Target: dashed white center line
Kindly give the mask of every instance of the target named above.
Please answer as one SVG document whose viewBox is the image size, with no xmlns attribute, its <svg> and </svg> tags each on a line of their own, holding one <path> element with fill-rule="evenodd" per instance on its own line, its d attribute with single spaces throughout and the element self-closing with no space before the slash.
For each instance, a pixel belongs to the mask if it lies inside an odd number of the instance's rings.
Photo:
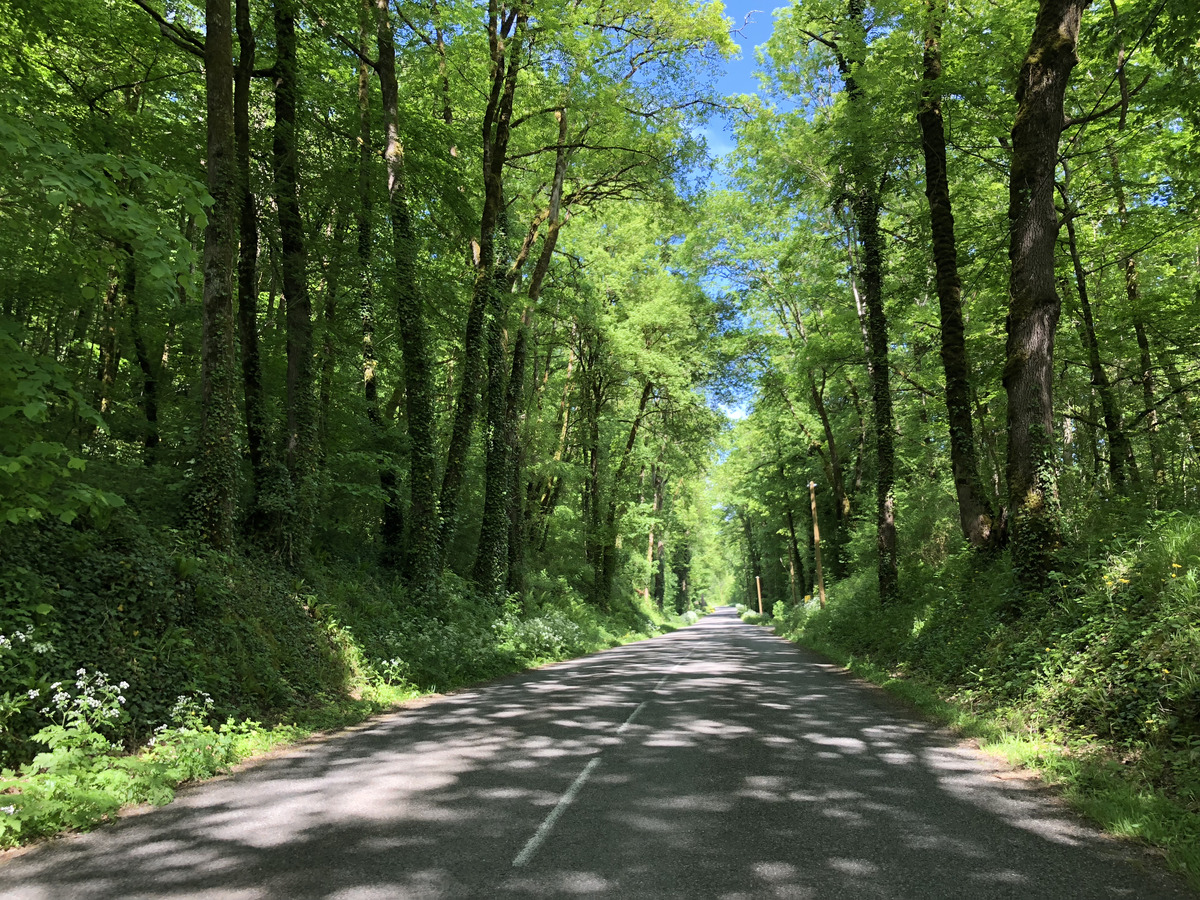
<svg viewBox="0 0 1200 900">
<path fill-rule="evenodd" d="M 646 705 L 647 701 L 642 701 L 633 711 L 621 726 L 617 729 L 617 733 L 619 734 L 625 731 L 627 727 L 631 725 L 634 720 Z"/>
<path fill-rule="evenodd" d="M 552 831 L 557 821 L 575 799 L 592 772 L 601 763 L 598 756 L 592 758 L 563 795 L 556 806 L 549 814 L 512 862 L 512 867 L 523 867 L 527 865 Z M 618 734 L 624 732 L 634 721 L 649 701 L 648 699 L 641 702 L 617 730 Z M 658 681 L 650 694 L 656 693 L 663 683 L 691 656 L 690 652 Z"/>
<path fill-rule="evenodd" d="M 559 818 L 575 798 L 593 770 L 599 765 L 600 759 L 597 757 L 592 759 L 563 795 L 556 806 L 546 818 L 518 855 L 514 859 L 512 863 L 513 867 L 523 867 L 529 862 L 550 833 Z"/>
</svg>

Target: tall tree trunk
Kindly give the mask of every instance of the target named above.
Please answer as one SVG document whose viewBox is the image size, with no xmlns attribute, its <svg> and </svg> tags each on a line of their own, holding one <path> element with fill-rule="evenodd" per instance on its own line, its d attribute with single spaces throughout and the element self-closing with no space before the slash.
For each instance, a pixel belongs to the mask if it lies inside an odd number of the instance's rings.
<svg viewBox="0 0 1200 900">
<path fill-rule="evenodd" d="M 377 72 L 380 80 L 383 117 L 385 132 L 384 156 L 387 173 L 388 211 L 392 234 L 392 253 L 396 277 L 397 307 L 406 382 L 406 407 L 410 449 L 410 502 L 406 568 L 410 585 L 416 595 L 434 593 L 438 577 L 440 521 L 438 512 L 436 424 L 433 397 L 432 354 L 425 314 L 415 275 L 416 242 L 406 193 L 403 145 L 399 136 L 399 98 L 394 41 L 387 0 L 373 0 L 378 18 L 377 44 L 378 48 Z"/>
<path fill-rule="evenodd" d="M 322 312 L 322 334 L 320 354 L 320 369 L 316 424 L 314 431 L 314 445 L 317 458 L 323 467 L 327 442 L 329 418 L 332 402 L 333 382 L 337 358 L 335 332 L 338 315 L 338 301 L 344 253 L 346 223 L 344 207 L 339 205 L 330 236 L 333 246 L 325 270 L 325 299 Z"/>
<path fill-rule="evenodd" d="M 268 419 L 263 381 L 257 317 L 259 236 L 256 203 L 251 181 L 251 133 L 249 117 L 250 89 L 256 62 L 256 41 L 250 19 L 249 0 L 236 0 L 235 10 L 239 55 L 234 75 L 234 126 L 238 189 L 239 247 L 237 266 L 237 316 L 243 400 L 253 496 L 251 511 L 246 524 L 247 530 L 260 536 L 277 527 L 277 523 L 268 523 L 264 503 L 272 482 L 270 453 L 268 447 Z"/>
<path fill-rule="evenodd" d="M 206 0 L 204 56 L 207 125 L 206 154 L 208 191 L 214 202 L 208 211 L 203 257 L 204 277 L 202 317 L 200 436 L 196 459 L 197 517 L 202 538 L 211 546 L 222 550 L 232 547 L 239 468 L 236 441 L 236 391 L 233 296 L 235 259 L 237 250 L 236 211 L 238 191 L 232 96 L 233 76 L 232 26 L 230 0 Z"/>
<path fill-rule="evenodd" d="M 371 129 L 370 88 L 371 67 L 366 61 L 370 40 L 371 0 L 362 0 L 359 10 L 358 44 L 360 56 L 357 85 L 357 105 L 359 121 L 356 226 L 359 279 L 358 290 L 362 343 L 363 396 L 367 414 L 380 462 L 378 475 L 382 497 L 382 505 L 379 544 L 381 562 L 387 567 L 401 567 L 404 524 L 394 447 L 389 442 L 389 427 L 380 407 L 375 334 L 375 320 L 372 270 L 373 220 L 372 162 L 374 151 Z"/>
<path fill-rule="evenodd" d="M 869 146 L 851 147 L 854 158 L 851 171 L 850 202 L 861 250 L 859 264 L 865 320 L 869 379 L 871 384 L 875 429 L 876 523 L 877 575 L 880 601 L 886 603 L 895 599 L 899 591 L 894 488 L 894 430 L 888 354 L 887 325 L 883 302 L 883 241 L 880 229 L 880 182 Z M 849 52 L 839 51 L 837 55 L 848 101 L 857 116 L 868 122 L 871 114 L 858 77 L 859 70 L 865 59 L 864 0 L 849 0 L 847 20 L 852 32 L 848 40 Z"/>
<path fill-rule="evenodd" d="M 798 541 L 793 507 L 789 493 L 785 491 L 784 496 L 786 519 L 788 530 L 788 547 L 791 584 L 794 592 L 797 588 L 807 594 L 808 579 Z M 799 598 L 793 594 L 793 603 L 799 602 Z"/>
<path fill-rule="evenodd" d="M 525 493 L 522 489 L 524 462 L 520 428 L 525 389 L 525 376 L 532 323 L 557 243 L 562 224 L 561 205 L 569 154 L 566 145 L 568 128 L 566 111 L 558 112 L 559 137 L 553 181 L 551 186 L 547 216 L 547 230 L 527 288 L 527 299 L 514 345 L 506 402 L 504 436 L 508 458 L 509 551 L 508 591 L 521 594 L 525 586 L 525 559 L 528 536 L 524 506 Z"/>
<path fill-rule="evenodd" d="M 497 271 L 496 240 L 504 209 L 503 176 L 511 130 L 511 120 L 527 17 L 522 12 L 510 23 L 511 33 L 506 31 L 498 0 L 489 0 L 489 45 L 492 65 L 490 89 L 482 123 L 482 179 L 484 191 L 479 237 L 474 249 L 475 278 L 464 338 L 463 368 L 441 488 L 440 499 L 443 521 L 440 537 L 441 561 L 458 525 L 458 511 L 467 456 L 478 410 L 479 398 L 489 352 L 488 310 L 501 302 L 496 292 L 503 290 L 504 276 Z M 486 372 L 490 386 L 493 373 Z M 488 533 L 488 541 L 496 537 Z"/>
<path fill-rule="evenodd" d="M 675 608 L 676 614 L 682 614 L 690 607 L 691 601 L 690 585 L 691 551 L 689 540 L 690 534 L 685 532 L 682 540 L 672 549 L 672 570 L 676 580 Z"/>
<path fill-rule="evenodd" d="M 126 244 L 124 248 L 126 253 L 123 287 L 124 300 L 130 314 L 130 329 L 137 362 L 142 375 L 142 404 L 145 421 L 145 429 L 143 437 L 144 463 L 152 466 L 156 460 L 156 451 L 159 444 L 158 407 L 158 379 L 154 361 L 150 354 L 143 329 L 140 302 L 137 296 L 137 270 L 132 247 Z"/>
<path fill-rule="evenodd" d="M 1149 344 L 1142 307 L 1136 253 L 1128 253 L 1123 262 L 1127 300 L 1134 320 L 1135 335 L 1139 349 L 1140 380 L 1146 412 L 1147 434 L 1153 473 L 1152 501 L 1156 504 L 1166 478 L 1164 454 L 1158 428 L 1158 413 L 1155 402 L 1155 386 Z M 1118 50 L 1117 72 L 1121 101 L 1118 134 L 1125 133 L 1131 94 L 1126 69 L 1126 51 L 1123 42 Z M 1128 227 L 1128 214 L 1121 175 L 1119 154 L 1115 146 L 1109 143 L 1109 154 L 1118 208 L 1118 217 L 1122 231 Z M 1109 0 L 1115 23 L 1119 26 L 1119 12 L 1115 0 Z M 1132 455 L 1132 450 L 1127 441 L 1127 448 Z"/>
<path fill-rule="evenodd" d="M 538 502 L 529 509 L 530 520 L 526 527 L 527 531 L 538 536 L 535 545 L 538 554 L 544 552 L 548 536 L 550 518 L 561 494 L 563 479 L 556 470 L 544 479 L 531 495 L 537 497 Z M 568 458 L 568 438 L 571 426 L 570 401 L 576 358 L 573 346 L 569 345 L 567 365 L 557 419 L 558 439 L 552 459 L 556 467 Z M 549 367 L 547 363 L 547 376 Z"/>
<path fill-rule="evenodd" d="M 656 465 L 652 470 L 653 510 L 655 524 L 658 525 L 657 532 L 653 539 L 651 558 L 652 567 L 651 584 L 649 595 L 660 611 L 662 612 L 665 598 L 665 543 L 661 524 L 664 502 L 664 488 L 665 478 L 661 470 Z"/>
<path fill-rule="evenodd" d="M 1064 94 L 1071 70 L 1077 61 L 1076 48 L 1081 17 L 1088 0 L 1041 0 L 1029 49 L 1020 73 L 1016 93 L 1017 111 L 1012 132 L 1009 209 L 1009 257 L 1011 265 L 1004 384 L 1008 397 L 1008 432 L 1007 473 L 1012 556 L 1020 585 L 1027 590 L 1041 590 L 1052 567 L 1051 555 L 1061 544 L 1062 532 L 1053 447 L 1052 369 L 1055 334 L 1062 304 L 1054 280 L 1054 255 L 1058 224 L 1054 201 L 1055 170 L 1064 116 Z"/>
<path fill-rule="evenodd" d="M 871 350 L 871 364 L 869 368 L 875 421 L 877 560 L 877 575 L 881 603 L 895 600 L 899 590 L 894 487 L 894 434 L 888 353 L 887 329 L 882 296 L 882 239 L 879 227 L 879 206 L 877 196 L 871 188 L 861 188 L 852 202 L 863 246 L 862 261 L 862 278 L 864 298 L 867 307 Z"/>
<path fill-rule="evenodd" d="M 284 457 L 290 478 L 291 504 L 283 529 L 285 557 L 295 565 L 307 554 L 315 508 L 316 416 L 315 402 L 312 305 L 307 280 L 307 251 L 299 195 L 299 170 L 296 120 L 299 95 L 295 22 L 295 0 L 274 0 L 274 20 L 276 35 L 276 58 L 274 68 L 275 121 L 273 131 L 273 153 L 276 201 L 280 233 L 283 292 L 286 305 L 286 433 Z"/>
<path fill-rule="evenodd" d="M 746 586 L 747 594 L 746 606 L 753 611 L 758 612 L 758 592 L 762 574 L 761 557 L 751 521 L 746 513 L 739 511 L 738 515 L 742 523 L 747 555 L 747 582 Z"/>
<path fill-rule="evenodd" d="M 501 284 L 495 284 L 490 292 L 486 339 L 487 361 L 486 386 L 486 435 L 484 445 L 484 505 L 473 578 L 485 596 L 500 598 L 507 584 L 508 546 L 508 463 L 504 427 L 506 399 L 506 367 L 507 357 L 505 345 L 506 292 Z"/>
<path fill-rule="evenodd" d="M 947 11 L 947 0 L 926 0 L 926 26 L 923 60 L 924 66 L 920 108 L 917 118 L 921 129 L 925 167 L 926 195 L 929 202 L 933 252 L 941 327 L 941 357 L 945 378 L 945 397 L 950 438 L 951 463 L 963 536 L 973 548 L 982 549 L 992 546 L 999 536 L 992 510 L 979 477 L 970 404 L 970 372 L 961 304 L 962 284 L 957 265 L 957 246 L 949 187 L 945 134 L 940 94 L 936 84 L 942 73 L 940 44 L 942 27 Z"/>
</svg>

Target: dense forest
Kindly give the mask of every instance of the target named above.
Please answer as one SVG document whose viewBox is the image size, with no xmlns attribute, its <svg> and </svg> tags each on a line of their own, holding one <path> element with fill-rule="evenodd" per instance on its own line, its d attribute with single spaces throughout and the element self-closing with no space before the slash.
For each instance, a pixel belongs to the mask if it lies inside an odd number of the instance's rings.
<svg viewBox="0 0 1200 900">
<path fill-rule="evenodd" d="M 0 258 L 0 761 L 8 806 L 0 844 L 76 821 L 54 811 L 82 801 L 36 779 L 158 740 L 168 722 L 181 737 L 135 757 L 164 783 L 203 773 L 181 764 L 189 733 L 234 740 L 250 717 L 284 723 L 366 713 L 410 691 L 440 689 L 654 633 L 725 602 L 831 653 L 855 653 L 1031 731 L 1139 761 L 1133 781 L 1171 806 L 1174 840 L 1200 839 L 1200 411 L 1193 402 L 1200 379 L 1200 13 L 1191 0 L 955 0 L 812 0 L 776 10 L 752 95 L 722 96 L 714 86 L 738 35 L 720 2 L 390 2 L 386 0 L 0 0 Z M 717 157 L 704 140 L 724 123 L 737 146 Z"/>
</svg>

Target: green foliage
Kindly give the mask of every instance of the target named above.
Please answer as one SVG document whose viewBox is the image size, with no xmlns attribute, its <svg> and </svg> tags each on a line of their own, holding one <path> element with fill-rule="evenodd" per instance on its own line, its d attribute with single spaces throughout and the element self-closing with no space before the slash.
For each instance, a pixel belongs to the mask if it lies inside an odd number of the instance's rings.
<svg viewBox="0 0 1200 900">
<path fill-rule="evenodd" d="M 10 846 L 68 828 L 86 829 L 113 816 L 125 804 L 147 802 L 160 805 L 170 802 L 179 783 L 215 775 L 250 754 L 300 734 L 294 729 L 264 729 L 255 721 L 236 723 L 231 719 L 216 729 L 207 722 L 213 703 L 207 694 L 178 697 L 169 722 L 156 729 L 147 749 L 136 755 L 128 755 L 102 731 L 127 717 L 124 692 L 129 686 L 125 681 L 113 686 L 104 673 L 90 673 L 80 668 L 73 693 L 70 686 L 55 682 L 47 710 L 53 721 L 31 739 L 47 748 L 18 770 L 0 770 L 0 796 L 9 803 L 0 807 L 0 846 Z"/>
<path fill-rule="evenodd" d="M 52 436 L 56 433 L 64 438 L 73 430 L 84 427 L 103 429 L 106 425 L 71 382 L 65 369 L 52 361 L 32 355 L 18 342 L 16 330 L 0 320 L 0 534 L 10 525 L 51 516 L 69 524 L 83 513 L 103 520 L 111 510 L 124 504 L 119 496 L 84 483 L 78 477 L 86 468 L 86 459 Z"/>
</svg>

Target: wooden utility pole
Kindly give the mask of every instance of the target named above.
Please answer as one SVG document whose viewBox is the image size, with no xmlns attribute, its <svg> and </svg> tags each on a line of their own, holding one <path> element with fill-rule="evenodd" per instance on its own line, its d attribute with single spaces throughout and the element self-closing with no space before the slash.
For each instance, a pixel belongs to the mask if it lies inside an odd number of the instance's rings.
<svg viewBox="0 0 1200 900">
<path fill-rule="evenodd" d="M 763 615 L 762 593 L 761 586 L 761 576 L 755 576 L 756 580 L 756 586 L 758 601 L 759 616 Z"/>
<path fill-rule="evenodd" d="M 826 604 L 826 597 L 821 559 L 820 540 L 815 492 L 816 482 L 809 483 L 814 539 L 814 554 L 819 593 L 820 606 L 824 608 Z"/>
</svg>

